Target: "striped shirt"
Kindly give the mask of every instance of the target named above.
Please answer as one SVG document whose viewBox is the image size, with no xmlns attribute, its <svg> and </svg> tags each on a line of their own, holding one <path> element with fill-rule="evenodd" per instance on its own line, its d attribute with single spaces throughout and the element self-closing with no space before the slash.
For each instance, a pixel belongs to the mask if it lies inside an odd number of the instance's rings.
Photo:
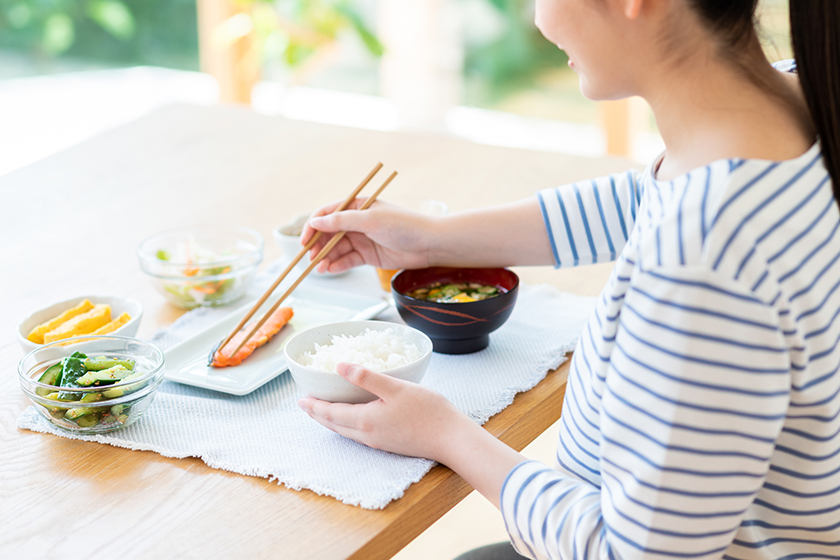
<svg viewBox="0 0 840 560">
<path fill-rule="evenodd" d="M 644 173 L 629 172 L 543 191 L 537 194 L 558 268 L 616 259 L 615 267 L 573 355 L 554 469 L 530 460 L 511 470 L 501 491 L 501 508 L 513 544 L 522 554 L 537 558 L 703 558 L 759 559 L 840 558 L 840 285 L 840 214 L 818 144 L 798 158 L 782 162 L 737 159 L 721 160 L 670 181 L 656 180 L 653 164 Z"/>
</svg>

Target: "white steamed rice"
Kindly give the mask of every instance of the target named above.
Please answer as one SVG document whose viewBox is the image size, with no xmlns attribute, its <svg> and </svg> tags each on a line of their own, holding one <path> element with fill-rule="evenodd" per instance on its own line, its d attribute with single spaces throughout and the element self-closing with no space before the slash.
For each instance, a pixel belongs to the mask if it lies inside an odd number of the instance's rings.
<svg viewBox="0 0 840 560">
<path fill-rule="evenodd" d="M 331 344 L 321 345 L 315 343 L 315 350 L 304 353 L 298 361 L 303 365 L 324 371 L 335 372 L 337 364 L 344 362 L 357 364 L 377 372 L 381 372 L 410 364 L 420 359 L 422 355 L 417 346 L 396 335 L 391 327 L 381 331 L 366 329 L 364 333 L 357 336 L 333 335 Z"/>
</svg>

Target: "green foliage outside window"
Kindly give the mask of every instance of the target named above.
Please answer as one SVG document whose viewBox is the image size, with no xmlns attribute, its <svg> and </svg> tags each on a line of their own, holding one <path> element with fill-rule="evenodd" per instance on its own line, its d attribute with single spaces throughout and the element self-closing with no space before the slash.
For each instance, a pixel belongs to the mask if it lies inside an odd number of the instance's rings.
<svg viewBox="0 0 840 560">
<path fill-rule="evenodd" d="M 351 0 L 240 0 L 243 5 L 251 5 L 253 22 L 259 38 L 265 45 L 264 52 L 268 57 L 278 56 L 287 65 L 295 67 L 303 63 L 320 48 L 337 40 L 342 32 L 349 31 L 358 37 L 373 56 L 381 56 L 384 52 L 384 48 Z"/>
<path fill-rule="evenodd" d="M 13 42 L 29 43 L 35 49 L 45 54 L 54 55 L 64 52 L 75 43 L 77 32 L 77 21 L 84 20 L 96 25 L 116 39 L 123 41 L 130 39 L 136 32 L 134 16 L 124 3 L 118 0 L 90 0 L 82 2 L 73 2 L 65 0 L 0 0 L 4 37 Z"/>
<path fill-rule="evenodd" d="M 562 68 L 566 65 L 568 59 L 565 53 L 543 37 L 534 24 L 532 9 L 533 0 L 487 0 L 503 19 L 504 27 L 502 34 L 490 42 L 469 46 L 466 53 L 465 64 L 465 73 L 468 78 L 481 83 L 483 93 L 478 101 L 493 102 L 516 90 L 532 86 L 536 76 L 547 69 Z"/>
<path fill-rule="evenodd" d="M 197 51 L 196 9 L 194 0 L 0 0 L 0 47 L 31 52 L 43 59 L 64 55 L 118 64 L 151 64 L 188 69 L 198 69 Z"/>
<path fill-rule="evenodd" d="M 188 69 L 198 69 L 196 0 L 0 0 L 0 47 L 28 50 L 43 58 L 65 55 L 110 62 L 134 64 L 149 64 Z M 340 33 L 348 31 L 357 35 L 372 55 L 380 56 L 384 49 L 350 0 L 240 0 L 241 5 L 252 8 L 252 24 L 260 39 L 270 43 L 272 53 L 293 67 L 302 63 L 326 43 L 334 42 Z"/>
<path fill-rule="evenodd" d="M 194 69 L 198 67 L 196 0 L 0 0 L 0 47 L 32 51 L 43 57 L 66 55 L 120 63 L 149 64 Z M 292 67 L 303 62 L 325 42 L 334 40 L 344 31 L 355 33 L 373 56 L 382 55 L 383 47 L 351 0 L 239 0 L 254 7 L 254 27 L 269 44 L 271 53 Z M 487 0 L 507 22 L 504 34 L 489 44 L 469 46 L 466 60 L 467 72 L 478 75 L 498 86 L 513 86 L 528 79 L 541 68 L 565 63 L 564 55 L 539 35 L 528 12 L 529 0 Z"/>
<path fill-rule="evenodd" d="M 196 0 L 0 0 L 0 48 L 32 52 L 43 62 L 63 56 L 116 65 L 153 65 L 191 70 L 199 68 L 196 11 Z M 493 104 L 513 92 L 532 86 L 536 77 L 547 68 L 562 68 L 566 62 L 565 54 L 540 35 L 533 22 L 533 0 L 483 0 L 501 24 L 494 36 L 466 44 L 465 68 L 467 101 L 478 105 Z M 334 43 L 343 34 L 355 35 L 374 58 L 383 55 L 384 48 L 367 22 L 356 0 L 236 0 L 250 12 L 250 22 L 267 60 L 279 60 L 291 68 L 302 68 L 321 48 Z"/>
</svg>

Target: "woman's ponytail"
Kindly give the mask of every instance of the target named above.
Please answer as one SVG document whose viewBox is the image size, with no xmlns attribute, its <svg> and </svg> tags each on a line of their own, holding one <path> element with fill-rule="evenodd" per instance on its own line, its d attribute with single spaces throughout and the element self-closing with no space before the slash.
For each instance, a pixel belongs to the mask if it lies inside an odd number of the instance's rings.
<svg viewBox="0 0 840 560">
<path fill-rule="evenodd" d="M 836 200 L 840 203 L 840 0 L 790 0 L 791 37 L 800 81 L 813 122 L 820 139 L 824 162 L 832 180 Z"/>
</svg>

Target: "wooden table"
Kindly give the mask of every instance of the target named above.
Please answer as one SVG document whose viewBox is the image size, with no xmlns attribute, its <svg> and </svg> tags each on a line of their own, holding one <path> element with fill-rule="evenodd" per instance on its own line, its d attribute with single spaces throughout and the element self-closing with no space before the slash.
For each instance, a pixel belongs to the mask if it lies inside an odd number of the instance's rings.
<svg viewBox="0 0 840 560">
<path fill-rule="evenodd" d="M 163 301 L 140 272 L 134 252 L 139 242 L 150 234 L 180 225 L 219 224 L 251 225 L 266 237 L 266 263 L 279 256 L 269 230 L 289 217 L 346 194 L 378 160 L 401 172 L 389 195 L 421 195 L 445 200 L 453 210 L 520 199 L 541 188 L 627 168 L 621 160 L 596 160 L 477 145 L 446 137 L 372 132 L 259 116 L 241 108 L 175 106 L 158 112 L 0 179 L 0 198 L 4 210 L 0 228 L 0 291 L 3 299 L 0 326 L 0 558 L 91 558 L 106 554 L 114 558 L 389 558 L 472 491 L 458 476 L 440 465 L 382 511 L 366 511 L 308 491 L 292 491 L 266 480 L 211 469 L 197 459 L 172 460 L 151 452 L 139 452 L 18 430 L 16 420 L 28 403 L 18 385 L 15 365 L 23 355 L 13 335 L 14 327 L 29 311 L 78 294 L 116 294 L 134 297 L 144 304 L 141 338 L 170 323 L 182 313 Z M 486 428 L 516 449 L 522 448 L 559 418 L 567 367 L 562 367 L 487 423 Z M 605 282 L 609 267 L 598 266 L 566 271 L 538 268 L 518 270 L 527 282 L 547 281 L 564 290 L 595 296 Z"/>
</svg>

